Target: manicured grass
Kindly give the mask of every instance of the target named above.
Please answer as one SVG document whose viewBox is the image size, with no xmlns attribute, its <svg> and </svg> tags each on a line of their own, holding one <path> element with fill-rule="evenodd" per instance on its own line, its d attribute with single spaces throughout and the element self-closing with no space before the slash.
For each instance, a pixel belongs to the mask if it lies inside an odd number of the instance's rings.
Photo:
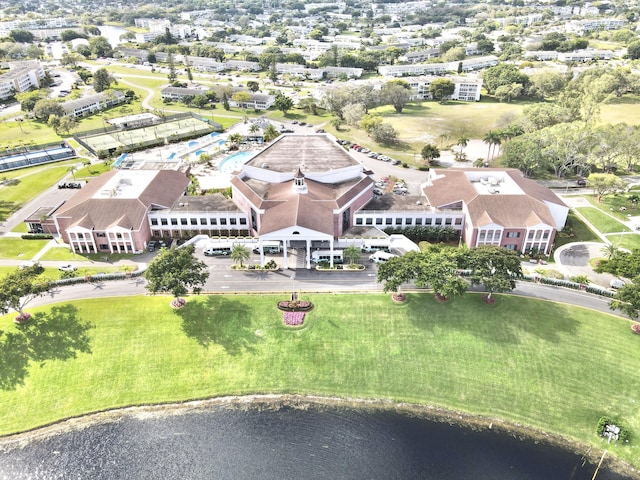
<svg viewBox="0 0 640 480">
<path fill-rule="evenodd" d="M 613 234 L 607 235 L 607 238 L 615 245 L 620 248 L 631 250 L 640 248 L 640 234 L 634 232 L 633 234 L 619 235 Z"/>
<path fill-rule="evenodd" d="M 24 240 L 19 237 L 2 237 L 0 240 L 0 258 L 18 260 L 28 261 L 42 249 L 51 240 Z"/>
<path fill-rule="evenodd" d="M 602 233 L 609 234 L 607 233 L 626 232 L 630 231 L 630 229 L 616 219 L 606 214 L 599 209 L 591 207 L 580 207 L 576 209 Z"/>
<path fill-rule="evenodd" d="M 631 125 L 636 125 L 640 124 L 640 115 L 638 115 L 638 105 L 640 102 L 640 96 L 629 95 L 625 95 L 622 97 L 611 99 L 608 103 L 600 107 L 600 124 L 610 124 L 625 123 Z"/>
<path fill-rule="evenodd" d="M 276 303 L 283 296 L 203 296 L 190 298 L 183 310 L 171 310 L 168 297 L 140 297 L 115 299 L 91 299 L 30 310 L 37 318 L 15 344 L 28 341 L 30 349 L 0 349 L 3 365 L 0 377 L 6 387 L 0 391 L 0 403 L 3 407 L 0 434 L 36 427 L 60 418 L 120 406 L 192 399 L 212 396 L 275 392 L 383 399 L 439 405 L 492 418 L 503 418 L 601 446 L 605 444 L 593 434 L 598 420 L 605 413 L 624 423 L 633 432 L 639 432 L 640 337 L 632 334 L 627 320 L 567 305 L 499 295 L 496 306 L 485 306 L 478 295 L 470 294 L 445 304 L 436 303 L 430 294 L 409 294 L 405 304 L 394 304 L 387 295 L 303 295 L 316 304 L 301 330 L 284 328 Z M 613 453 L 638 465 L 640 443 L 613 447 Z M 0 331 L 17 333 L 11 316 L 0 317 Z"/>
<path fill-rule="evenodd" d="M 628 220 L 628 215 L 640 215 L 640 210 L 638 210 L 638 206 L 632 202 L 629 198 L 632 194 L 620 193 L 622 194 L 617 194 L 607 195 L 602 198 L 599 204 L 595 195 L 585 195 L 584 197 L 589 201 L 591 205 L 623 221 Z"/>
<path fill-rule="evenodd" d="M 9 172 L 2 175 L 8 178 L 15 178 L 19 180 L 15 185 L 9 185 L 0 187 L 0 221 L 4 221 L 16 211 L 25 203 L 34 198 L 47 188 L 55 184 L 67 174 L 69 166 L 77 164 L 77 161 L 68 161 Z"/>
<path fill-rule="evenodd" d="M 575 214 L 573 211 L 569 211 L 566 224 L 565 229 L 557 234 L 554 241 L 554 251 L 559 247 L 569 243 L 578 242 L 596 242 L 600 241 L 599 237 L 579 218 Z"/>
</svg>

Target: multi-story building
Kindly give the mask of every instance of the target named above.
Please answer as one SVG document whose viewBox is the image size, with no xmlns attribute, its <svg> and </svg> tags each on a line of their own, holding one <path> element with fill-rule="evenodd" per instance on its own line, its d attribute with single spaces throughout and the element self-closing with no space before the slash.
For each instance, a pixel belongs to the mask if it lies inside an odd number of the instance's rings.
<svg viewBox="0 0 640 480">
<path fill-rule="evenodd" d="M 430 86 L 433 81 L 437 79 L 444 78 L 450 80 L 454 83 L 455 87 L 454 93 L 447 99 L 451 100 L 472 101 L 480 101 L 481 91 L 483 79 L 454 76 L 441 77 L 427 76 L 421 76 L 419 77 L 404 77 L 403 80 L 407 81 L 413 92 L 413 99 L 422 100 L 432 99 L 430 91 Z"/>
<path fill-rule="evenodd" d="M 5 99 L 11 97 L 17 93 L 21 93 L 29 90 L 33 88 L 38 89 L 41 85 L 41 81 L 45 76 L 45 71 L 39 61 L 23 61 L 21 62 L 9 62 L 10 71 L 0 75 L 0 99 Z"/>
</svg>

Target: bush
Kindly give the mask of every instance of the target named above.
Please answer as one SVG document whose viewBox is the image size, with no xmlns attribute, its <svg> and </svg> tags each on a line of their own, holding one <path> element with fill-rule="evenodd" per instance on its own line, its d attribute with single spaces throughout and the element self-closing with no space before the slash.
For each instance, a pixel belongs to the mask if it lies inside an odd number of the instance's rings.
<svg viewBox="0 0 640 480">
<path fill-rule="evenodd" d="M 598 436 L 602 437 L 606 436 L 605 430 L 608 425 L 615 425 L 619 427 L 620 431 L 618 435 L 618 440 L 625 443 L 629 442 L 630 433 L 626 427 L 619 422 L 607 416 L 602 416 L 599 420 L 597 427 L 596 432 Z"/>
<path fill-rule="evenodd" d="M 25 234 L 21 235 L 21 238 L 25 240 L 40 240 L 45 239 L 50 240 L 54 238 L 53 235 L 49 234 Z"/>
<path fill-rule="evenodd" d="M 640 335 L 640 323 L 636 323 L 638 322 L 631 324 L 631 330 L 636 334 Z"/>
</svg>

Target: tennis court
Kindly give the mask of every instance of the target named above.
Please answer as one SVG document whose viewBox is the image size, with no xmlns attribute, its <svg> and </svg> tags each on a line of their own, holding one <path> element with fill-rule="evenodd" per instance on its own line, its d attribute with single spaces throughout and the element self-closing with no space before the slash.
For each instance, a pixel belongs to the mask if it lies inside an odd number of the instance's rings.
<svg viewBox="0 0 640 480">
<path fill-rule="evenodd" d="M 162 123 L 129 130 L 119 130 L 103 133 L 82 138 L 82 139 L 94 152 L 103 151 L 112 151 L 117 149 L 126 150 L 133 146 L 140 145 L 156 145 L 162 143 L 169 143 L 186 137 L 198 135 L 204 135 L 212 131 L 213 127 L 208 123 L 196 118 L 190 117 L 186 117 Z"/>
</svg>

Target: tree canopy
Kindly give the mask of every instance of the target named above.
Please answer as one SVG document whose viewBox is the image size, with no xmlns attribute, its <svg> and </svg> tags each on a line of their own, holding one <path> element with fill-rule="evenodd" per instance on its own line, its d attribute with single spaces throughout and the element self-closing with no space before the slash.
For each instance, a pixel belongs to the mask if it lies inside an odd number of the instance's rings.
<svg viewBox="0 0 640 480">
<path fill-rule="evenodd" d="M 162 249 L 150 263 L 144 275 L 148 283 L 146 287 L 151 293 L 170 293 L 176 298 L 188 293 L 189 289 L 194 293 L 200 293 L 204 284 L 209 276 L 206 264 L 194 257 L 195 246 L 191 245 L 181 248 Z"/>
<path fill-rule="evenodd" d="M 24 316 L 24 308 L 30 301 L 39 296 L 43 295 L 51 290 L 52 286 L 51 282 L 39 276 L 45 271 L 39 263 L 24 267 L 20 267 L 0 280 L 0 313 L 5 314 L 12 309 L 19 312 L 20 316 Z"/>
</svg>

